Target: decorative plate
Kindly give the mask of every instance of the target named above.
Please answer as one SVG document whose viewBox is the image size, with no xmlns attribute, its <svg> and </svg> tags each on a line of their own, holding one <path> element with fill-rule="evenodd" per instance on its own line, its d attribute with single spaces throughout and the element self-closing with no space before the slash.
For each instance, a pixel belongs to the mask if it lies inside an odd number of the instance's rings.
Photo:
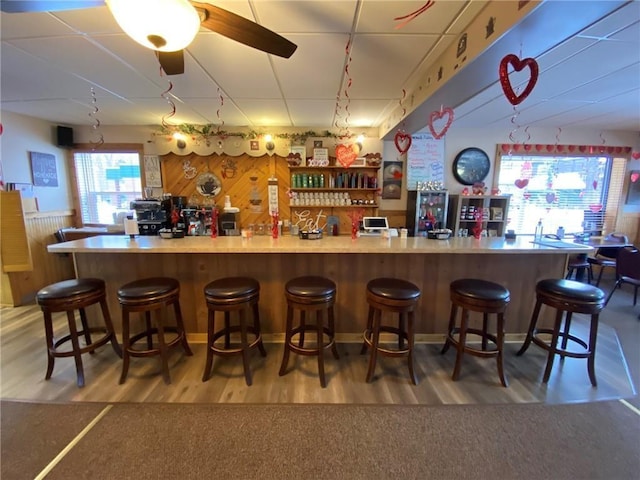
<svg viewBox="0 0 640 480">
<path fill-rule="evenodd" d="M 214 197 L 218 195 L 222 189 L 222 185 L 220 179 L 215 175 L 211 173 L 205 173 L 198 176 L 196 180 L 196 190 L 202 195 L 206 197 Z"/>
</svg>

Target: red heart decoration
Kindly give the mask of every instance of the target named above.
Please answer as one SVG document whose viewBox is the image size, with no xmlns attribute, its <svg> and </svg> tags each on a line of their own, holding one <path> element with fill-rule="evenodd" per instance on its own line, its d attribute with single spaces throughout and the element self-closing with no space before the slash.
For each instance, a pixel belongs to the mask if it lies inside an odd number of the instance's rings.
<svg viewBox="0 0 640 480">
<path fill-rule="evenodd" d="M 580 145 L 578 148 L 578 150 L 582 153 L 584 153 L 586 151 L 587 147 L 583 145 Z"/>
<path fill-rule="evenodd" d="M 596 180 L 594 180 L 592 184 L 594 190 L 596 190 L 598 186 L 598 181 Z"/>
<path fill-rule="evenodd" d="M 554 150 L 555 146 L 550 144 L 546 146 L 547 153 L 548 152 L 552 152 Z"/>
<path fill-rule="evenodd" d="M 502 143 L 501 148 L 504 153 L 508 153 L 509 152 L 510 146 L 507 144 L 503 144 Z"/>
<path fill-rule="evenodd" d="M 513 146 L 513 150 L 517 152 L 520 150 L 521 146 L 520 144 L 514 144 Z"/>
<path fill-rule="evenodd" d="M 533 89 L 537 81 L 539 70 L 537 62 L 531 58 L 527 58 L 520 60 L 515 54 L 508 54 L 501 60 L 499 68 L 499 76 L 502 88 L 507 98 L 511 104 L 515 106 L 519 104 L 527 98 Z M 529 67 L 531 74 L 527 85 L 521 95 L 516 95 L 511 85 L 508 74 L 508 67 L 510 63 L 516 72 L 522 71 L 525 67 Z"/>
<path fill-rule="evenodd" d="M 450 126 L 452 122 L 454 117 L 454 113 L 451 108 L 447 107 L 439 111 L 435 111 L 431 112 L 429 119 L 428 124 L 429 129 L 435 139 L 439 139 L 443 137 L 446 133 Z M 434 122 L 441 119 L 446 116 L 448 117 L 444 125 L 438 133 L 434 126 Z"/>
<path fill-rule="evenodd" d="M 596 213 L 600 212 L 602 210 L 603 206 L 600 204 L 593 204 L 588 206 L 591 212 Z"/>
<path fill-rule="evenodd" d="M 412 141 L 411 136 L 405 133 L 399 131 L 395 134 L 394 141 L 395 145 L 400 154 L 406 154 L 410 148 Z"/>
<path fill-rule="evenodd" d="M 631 155 L 633 159 L 637 160 L 640 159 L 640 152 L 634 151 Z"/>
<path fill-rule="evenodd" d="M 336 161 L 341 165 L 346 168 L 350 167 L 353 163 L 357 157 L 357 153 L 352 147 L 354 146 L 350 145 L 341 144 L 336 147 Z"/>
<path fill-rule="evenodd" d="M 540 144 L 536 144 L 535 147 L 536 151 L 540 152 L 541 151 L 542 151 L 544 147 Z"/>
<path fill-rule="evenodd" d="M 638 172 L 632 172 L 630 178 L 631 182 L 634 183 L 640 179 L 640 173 Z"/>
<path fill-rule="evenodd" d="M 570 145 L 566 148 L 568 148 L 569 152 L 574 152 L 576 148 L 575 145 Z"/>
<path fill-rule="evenodd" d="M 552 203 L 556 200 L 556 196 L 555 193 L 547 193 L 546 195 L 546 199 L 547 203 L 551 204 Z"/>
<path fill-rule="evenodd" d="M 525 144 L 523 147 L 525 151 L 529 152 L 530 150 L 531 152 L 532 147 L 533 146 L 529 144 Z"/>
<path fill-rule="evenodd" d="M 528 185 L 529 181 L 528 179 L 517 179 L 515 182 L 515 186 L 520 189 L 522 189 L 526 187 Z"/>
</svg>

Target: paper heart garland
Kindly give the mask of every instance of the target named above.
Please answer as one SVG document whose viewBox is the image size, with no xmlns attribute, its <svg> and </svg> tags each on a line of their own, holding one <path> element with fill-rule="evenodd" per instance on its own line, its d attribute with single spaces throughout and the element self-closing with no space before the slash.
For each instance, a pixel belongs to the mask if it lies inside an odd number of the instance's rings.
<svg viewBox="0 0 640 480">
<path fill-rule="evenodd" d="M 517 179 L 515 182 L 515 186 L 520 189 L 522 189 L 526 187 L 528 185 L 529 181 L 528 179 Z"/>
<path fill-rule="evenodd" d="M 531 58 L 527 58 L 520 60 L 515 54 L 508 54 L 501 60 L 499 68 L 499 76 L 502 88 L 507 98 L 512 105 L 516 106 L 523 102 L 529 95 L 535 86 L 538 78 L 539 70 L 537 62 Z M 530 78 L 524 90 L 520 95 L 516 95 L 509 80 L 508 69 L 509 63 L 517 73 L 527 67 L 530 69 Z"/>
<path fill-rule="evenodd" d="M 451 108 L 447 107 L 448 108 L 443 108 L 439 111 L 435 111 L 431 112 L 428 123 L 428 127 L 433 136 L 436 140 L 441 138 L 445 135 L 454 119 L 454 113 Z M 444 125 L 438 133 L 434 125 L 434 122 L 444 118 L 446 115 L 447 117 Z"/>
<path fill-rule="evenodd" d="M 395 134 L 394 141 L 395 145 L 400 154 L 406 154 L 411 146 L 412 140 L 411 136 L 405 133 L 399 131 Z"/>
<path fill-rule="evenodd" d="M 357 157 L 359 149 L 356 145 L 355 150 L 352 145 L 339 144 L 336 148 L 336 161 L 341 165 L 346 168 L 350 167 L 353 163 Z"/>
</svg>

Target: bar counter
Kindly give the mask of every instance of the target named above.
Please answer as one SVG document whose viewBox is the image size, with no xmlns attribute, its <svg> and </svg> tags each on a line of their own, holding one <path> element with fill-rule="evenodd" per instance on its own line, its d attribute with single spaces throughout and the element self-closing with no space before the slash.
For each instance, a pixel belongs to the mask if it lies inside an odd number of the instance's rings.
<svg viewBox="0 0 640 480">
<path fill-rule="evenodd" d="M 536 281 L 545 278 L 560 278 L 564 276 L 569 254 L 592 252 L 593 248 L 578 244 L 558 248 L 533 244 L 530 236 L 509 240 L 501 238 L 452 238 L 448 240 L 433 240 L 420 237 L 404 239 L 397 238 L 363 237 L 354 240 L 346 236 L 309 240 L 288 236 L 273 239 L 269 236 L 255 236 L 249 239 L 238 237 L 188 237 L 180 239 L 164 239 L 153 236 L 108 235 L 49 245 L 48 252 L 73 254 L 77 277 L 96 277 L 104 279 L 107 285 L 108 302 L 117 327 L 120 310 L 116 295 L 119 286 L 140 278 L 154 276 L 172 276 L 181 282 L 181 304 L 186 327 L 191 338 L 203 339 L 207 326 L 207 312 L 202 289 L 211 280 L 225 276 L 252 276 L 261 283 L 260 315 L 263 332 L 279 337 L 284 331 L 286 307 L 283 289 L 287 280 L 299 275 L 323 275 L 337 283 L 336 330 L 344 338 L 362 334 L 366 322 L 367 308 L 365 292 L 367 282 L 374 277 L 397 277 L 413 282 L 421 288 L 422 294 L 416 314 L 416 334 L 445 334 L 449 314 L 449 283 L 456 279 L 466 277 L 482 278 L 502 284 L 511 291 L 511 300 L 506 317 L 507 333 L 525 333 L 534 302 Z"/>
</svg>

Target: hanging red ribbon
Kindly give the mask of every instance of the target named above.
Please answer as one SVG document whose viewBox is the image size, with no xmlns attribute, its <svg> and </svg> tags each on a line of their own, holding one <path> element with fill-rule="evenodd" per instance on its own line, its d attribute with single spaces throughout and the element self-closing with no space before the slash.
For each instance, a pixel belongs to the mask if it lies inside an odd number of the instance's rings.
<svg viewBox="0 0 640 480">
<path fill-rule="evenodd" d="M 169 127 L 170 125 L 166 120 L 174 116 L 176 112 L 176 107 L 169 94 L 173 87 L 172 81 L 168 81 L 169 85 L 168 89 L 164 91 L 160 96 L 166 100 L 170 107 L 170 112 L 162 117 L 162 127 Z"/>
<path fill-rule="evenodd" d="M 423 13 L 428 9 L 435 4 L 435 0 L 429 0 L 421 7 L 413 12 L 403 16 L 395 17 L 394 20 L 397 21 L 404 20 L 393 28 L 398 29 L 404 27 L 408 23 Z"/>
</svg>

